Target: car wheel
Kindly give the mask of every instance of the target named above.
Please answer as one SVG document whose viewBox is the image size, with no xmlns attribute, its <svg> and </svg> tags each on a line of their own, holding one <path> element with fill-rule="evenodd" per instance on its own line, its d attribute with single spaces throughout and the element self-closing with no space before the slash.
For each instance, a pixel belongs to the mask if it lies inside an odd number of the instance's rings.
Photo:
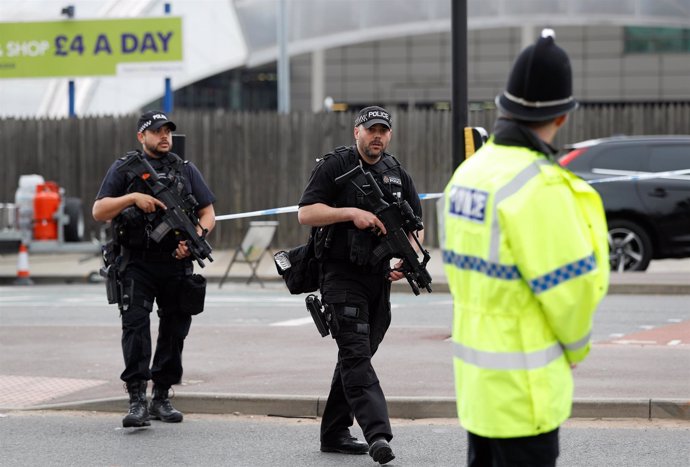
<svg viewBox="0 0 690 467">
<path fill-rule="evenodd" d="M 78 242 L 83 240 L 84 234 L 84 217 L 82 209 L 82 203 L 80 199 L 67 197 L 64 201 L 64 213 L 67 218 L 67 222 L 64 226 L 63 231 L 65 242 Z"/>
<path fill-rule="evenodd" d="M 609 223 L 608 227 L 609 257 L 611 270 L 615 272 L 640 271 L 646 270 L 652 258 L 652 247 L 650 238 L 646 231 L 640 226 L 634 222 L 621 220 L 614 220 Z"/>
</svg>

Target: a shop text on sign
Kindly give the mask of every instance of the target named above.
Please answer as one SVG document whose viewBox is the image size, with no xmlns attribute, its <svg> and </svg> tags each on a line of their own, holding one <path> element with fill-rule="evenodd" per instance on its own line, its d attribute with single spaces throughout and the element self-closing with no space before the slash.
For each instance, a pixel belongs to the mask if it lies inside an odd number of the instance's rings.
<svg viewBox="0 0 690 467">
<path fill-rule="evenodd" d="M 37 23 L 0 23 L 0 78 L 115 75 L 119 65 L 130 63 L 182 62 L 182 35 L 181 18 L 168 17 L 115 20 L 68 21 Z"/>
</svg>

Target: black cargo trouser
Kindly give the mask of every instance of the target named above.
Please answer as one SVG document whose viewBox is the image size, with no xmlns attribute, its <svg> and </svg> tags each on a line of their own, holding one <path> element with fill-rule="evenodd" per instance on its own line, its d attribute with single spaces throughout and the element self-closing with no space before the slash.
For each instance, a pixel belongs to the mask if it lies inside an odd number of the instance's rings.
<svg viewBox="0 0 690 467">
<path fill-rule="evenodd" d="M 325 304 L 332 306 L 340 328 L 333 337 L 338 345 L 338 358 L 321 424 L 321 443 L 329 444 L 347 435 L 355 417 L 368 443 L 379 437 L 391 440 L 392 434 L 385 397 L 371 363 L 371 359 L 383 338 L 391 320 L 389 297 L 390 293 L 390 283 L 384 276 L 383 272 L 363 273 L 360 268 L 347 264 L 334 264 L 324 263 L 323 270 L 322 298 Z"/>
<path fill-rule="evenodd" d="M 169 293 L 175 288 L 170 285 L 178 282 L 183 277 L 192 273 L 192 267 L 190 261 L 181 261 L 171 258 L 154 262 L 146 258 L 131 258 L 122 276 L 123 294 L 130 296 L 129 305 L 126 310 L 121 308 L 122 328 L 122 346 L 125 368 L 120 377 L 125 382 L 140 380 L 153 380 L 156 385 L 166 388 L 181 381 L 183 371 L 182 364 L 182 353 L 185 339 L 188 334 L 191 323 L 191 316 L 177 312 L 171 312 L 161 305 Z M 154 300 L 158 302 L 159 326 L 156 347 L 151 368 L 151 345 L 150 314 L 154 305 Z"/>
<path fill-rule="evenodd" d="M 557 458 L 559 454 L 559 429 L 550 432 L 534 436 L 526 437 L 498 439 L 484 437 L 468 432 L 468 467 L 555 467 Z"/>
</svg>

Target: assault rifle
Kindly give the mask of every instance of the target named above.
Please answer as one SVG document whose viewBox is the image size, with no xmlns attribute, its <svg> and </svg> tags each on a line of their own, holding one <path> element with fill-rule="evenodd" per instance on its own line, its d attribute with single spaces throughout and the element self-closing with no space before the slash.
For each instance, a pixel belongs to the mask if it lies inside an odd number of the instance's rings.
<svg viewBox="0 0 690 467">
<path fill-rule="evenodd" d="M 212 249 L 206 239 L 207 229 L 203 229 L 202 236 L 198 235 L 196 228 L 199 224 L 199 220 L 196 214 L 197 201 L 192 194 L 187 195 L 184 199 L 173 189 L 167 186 L 161 179 L 155 170 L 140 152 L 132 153 L 117 170 L 132 174 L 143 181 L 151 191 L 153 196 L 162 202 L 167 208 L 162 215 L 162 221 L 149 235 L 158 244 L 169 231 L 174 230 L 182 235 L 186 242 L 192 257 L 201 267 L 205 267 L 203 260 L 207 259 L 213 263 L 211 255 Z"/>
<path fill-rule="evenodd" d="M 366 208 L 377 216 L 385 226 L 387 233 L 383 236 L 379 245 L 374 249 L 370 261 L 373 265 L 386 258 L 395 257 L 402 259 L 402 264 L 399 269 L 405 276 L 415 295 L 419 295 L 421 287 L 431 293 L 431 284 L 432 280 L 426 268 L 431 255 L 422 246 L 415 232 L 423 229 L 423 223 L 413 212 L 407 201 L 398 199 L 386 190 L 385 194 L 370 172 L 365 172 L 360 165 L 335 179 L 336 184 L 340 185 L 349 181 L 363 197 Z M 423 260 L 420 263 L 417 253 L 410 243 L 408 233 L 412 236 L 423 256 Z"/>
</svg>

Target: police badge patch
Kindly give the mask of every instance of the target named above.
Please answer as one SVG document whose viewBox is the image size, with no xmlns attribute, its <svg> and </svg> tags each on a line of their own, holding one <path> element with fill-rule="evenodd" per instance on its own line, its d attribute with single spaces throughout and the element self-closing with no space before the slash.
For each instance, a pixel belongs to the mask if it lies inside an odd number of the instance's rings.
<svg viewBox="0 0 690 467">
<path fill-rule="evenodd" d="M 455 185 L 451 187 L 449 194 L 449 213 L 453 215 L 457 215 L 472 221 L 483 223 L 485 220 L 486 205 L 488 198 L 488 192 Z"/>
<path fill-rule="evenodd" d="M 402 186 L 402 182 L 400 178 L 392 176 L 387 175 L 383 175 L 383 183 L 388 184 Z"/>
</svg>

